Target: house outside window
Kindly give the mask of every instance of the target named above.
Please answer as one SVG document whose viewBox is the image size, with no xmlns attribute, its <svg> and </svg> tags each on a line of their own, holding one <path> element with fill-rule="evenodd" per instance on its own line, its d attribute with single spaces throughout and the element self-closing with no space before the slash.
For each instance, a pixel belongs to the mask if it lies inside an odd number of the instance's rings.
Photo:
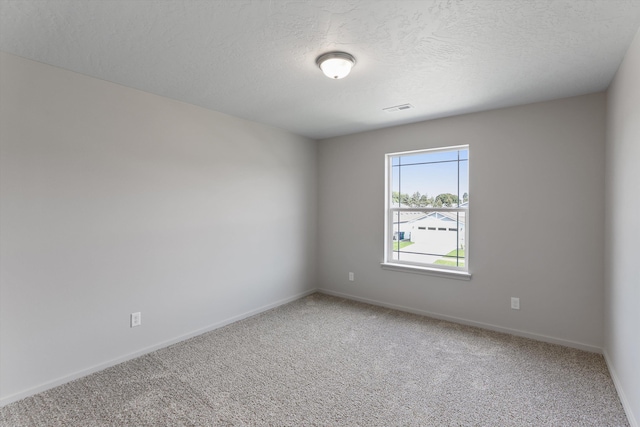
<svg viewBox="0 0 640 427">
<path fill-rule="evenodd" d="M 468 276 L 469 254 L 468 247 L 469 235 L 469 145 L 395 153 L 386 154 L 386 185 L 385 242 L 383 267 L 418 269 L 423 271 Z"/>
</svg>

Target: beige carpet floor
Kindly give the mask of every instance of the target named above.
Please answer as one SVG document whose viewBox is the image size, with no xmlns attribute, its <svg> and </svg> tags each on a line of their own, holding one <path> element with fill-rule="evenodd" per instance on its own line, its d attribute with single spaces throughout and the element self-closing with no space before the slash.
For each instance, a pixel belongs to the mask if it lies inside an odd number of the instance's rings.
<svg viewBox="0 0 640 427">
<path fill-rule="evenodd" d="M 350 301 L 321 294 L 316 294 L 14 403 L 0 409 L 0 426 L 399 426 L 628 426 L 625 415 L 601 355 L 553 345 Z"/>
</svg>

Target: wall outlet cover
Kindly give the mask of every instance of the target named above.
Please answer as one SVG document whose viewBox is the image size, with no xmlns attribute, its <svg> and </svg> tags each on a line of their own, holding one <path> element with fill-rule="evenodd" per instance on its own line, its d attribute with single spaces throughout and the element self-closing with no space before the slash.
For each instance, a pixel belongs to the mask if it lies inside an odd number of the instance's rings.
<svg viewBox="0 0 640 427">
<path fill-rule="evenodd" d="M 141 312 L 135 312 L 137 313 L 132 313 L 130 319 L 132 328 L 141 325 Z"/>
</svg>

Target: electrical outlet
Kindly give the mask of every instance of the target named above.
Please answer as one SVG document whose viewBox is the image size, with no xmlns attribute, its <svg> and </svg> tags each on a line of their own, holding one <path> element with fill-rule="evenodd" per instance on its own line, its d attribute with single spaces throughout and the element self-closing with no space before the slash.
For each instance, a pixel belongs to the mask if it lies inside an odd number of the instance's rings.
<svg viewBox="0 0 640 427">
<path fill-rule="evenodd" d="M 130 320 L 131 326 L 132 328 L 141 325 L 141 312 L 131 313 Z"/>
<path fill-rule="evenodd" d="M 354 274 L 353 272 L 349 272 L 349 281 L 353 281 L 352 282 L 356 279 L 354 279 Z"/>
<path fill-rule="evenodd" d="M 519 298 L 515 297 L 512 297 L 511 300 L 511 308 L 517 310 L 521 309 L 520 308 L 520 302 Z"/>
</svg>

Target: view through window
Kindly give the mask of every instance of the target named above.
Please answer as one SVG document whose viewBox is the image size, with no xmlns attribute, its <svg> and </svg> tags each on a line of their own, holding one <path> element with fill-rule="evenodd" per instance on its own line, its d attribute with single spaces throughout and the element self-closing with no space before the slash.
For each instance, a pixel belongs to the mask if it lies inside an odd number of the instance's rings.
<svg viewBox="0 0 640 427">
<path fill-rule="evenodd" d="M 468 267 L 469 173 L 469 147 L 465 146 L 387 154 L 387 196 L 385 262 L 443 269 L 468 271 Z"/>
</svg>

